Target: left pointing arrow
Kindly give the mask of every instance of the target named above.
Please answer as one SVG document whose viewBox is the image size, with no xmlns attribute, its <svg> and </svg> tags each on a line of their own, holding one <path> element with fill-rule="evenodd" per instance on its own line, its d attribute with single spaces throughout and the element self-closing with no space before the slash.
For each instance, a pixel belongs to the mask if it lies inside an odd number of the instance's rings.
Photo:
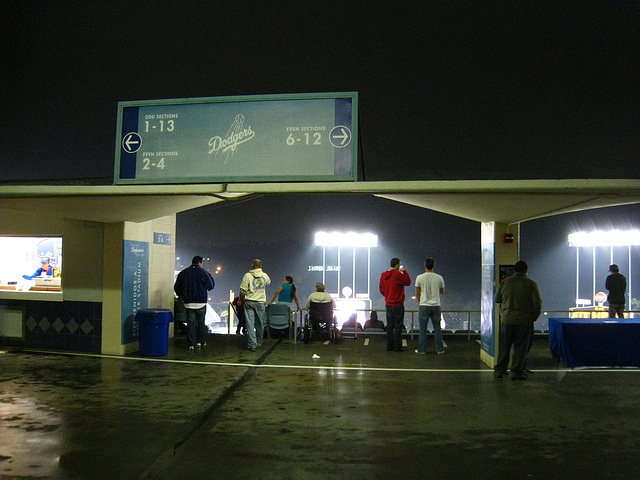
<svg viewBox="0 0 640 480">
<path fill-rule="evenodd" d="M 135 153 L 141 146 L 141 138 L 136 132 L 133 132 L 126 134 L 123 140 L 123 149 L 128 153 Z"/>
</svg>

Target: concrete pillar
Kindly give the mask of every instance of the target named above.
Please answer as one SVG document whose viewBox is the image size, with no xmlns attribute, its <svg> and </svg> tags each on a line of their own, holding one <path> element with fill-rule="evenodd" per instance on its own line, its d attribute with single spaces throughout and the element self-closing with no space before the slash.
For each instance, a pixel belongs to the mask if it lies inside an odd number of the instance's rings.
<svg viewBox="0 0 640 480">
<path fill-rule="evenodd" d="M 519 259 L 519 224 L 508 225 L 495 222 L 483 222 L 481 228 L 482 260 L 481 343 L 481 360 L 492 368 L 495 364 L 498 356 L 499 317 L 494 304 L 494 294 L 500 278 L 500 266 L 507 266 L 514 265 Z"/>
<path fill-rule="evenodd" d="M 116 223 L 112 224 L 105 224 L 104 231 L 103 272 L 102 327 L 102 353 L 109 355 L 123 355 L 125 350 L 122 344 L 122 324 L 121 319 L 123 255 L 124 223 Z"/>
<path fill-rule="evenodd" d="M 124 355 L 138 350 L 138 342 L 135 332 L 131 332 L 132 317 L 138 309 L 151 308 L 160 308 L 173 310 L 173 284 L 175 265 L 175 214 L 149 221 L 137 223 L 129 222 L 105 224 L 104 229 L 102 341 L 102 353 L 112 355 Z M 131 253 L 131 249 L 141 252 L 141 258 Z M 133 264 L 139 261 L 145 264 L 140 268 Z M 170 336 L 173 336 L 173 325 L 170 325 Z M 132 287 L 138 290 L 132 293 Z"/>
</svg>

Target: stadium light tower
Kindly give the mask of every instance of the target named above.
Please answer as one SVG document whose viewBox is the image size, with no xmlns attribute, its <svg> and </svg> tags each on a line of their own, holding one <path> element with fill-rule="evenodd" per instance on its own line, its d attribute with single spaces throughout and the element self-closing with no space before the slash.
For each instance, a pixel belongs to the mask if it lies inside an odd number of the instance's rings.
<svg viewBox="0 0 640 480">
<path fill-rule="evenodd" d="M 628 310 L 631 310 L 632 287 L 631 282 L 631 247 L 640 245 L 640 230 L 635 229 L 624 231 L 620 230 L 602 231 L 598 230 L 590 232 L 581 231 L 568 235 L 569 247 L 576 247 L 576 306 L 578 306 L 579 288 L 579 255 L 580 247 L 592 247 L 593 267 L 593 305 L 595 305 L 596 287 L 596 247 L 610 247 L 610 263 L 613 264 L 613 247 L 628 247 L 628 271 L 629 303 Z"/>
<path fill-rule="evenodd" d="M 378 246 L 378 239 L 377 235 L 371 233 L 341 232 L 321 232 L 315 233 L 315 245 L 323 247 L 323 283 L 325 283 L 326 261 L 326 247 L 338 247 L 338 293 L 340 290 L 340 248 L 349 247 L 353 248 L 353 289 L 355 298 L 355 258 L 355 248 L 367 248 L 367 298 L 370 298 L 370 268 L 371 248 Z"/>
</svg>

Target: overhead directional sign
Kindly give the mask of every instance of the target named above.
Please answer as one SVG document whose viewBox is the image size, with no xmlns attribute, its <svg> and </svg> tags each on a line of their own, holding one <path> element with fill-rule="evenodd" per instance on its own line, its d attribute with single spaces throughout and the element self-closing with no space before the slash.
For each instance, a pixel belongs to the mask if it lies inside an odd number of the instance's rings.
<svg viewBox="0 0 640 480">
<path fill-rule="evenodd" d="M 121 184 L 152 184 L 267 181 L 355 181 L 357 169 L 357 111 L 358 97 L 356 92 L 326 93 L 161 100 L 119 103 L 114 183 Z"/>
</svg>

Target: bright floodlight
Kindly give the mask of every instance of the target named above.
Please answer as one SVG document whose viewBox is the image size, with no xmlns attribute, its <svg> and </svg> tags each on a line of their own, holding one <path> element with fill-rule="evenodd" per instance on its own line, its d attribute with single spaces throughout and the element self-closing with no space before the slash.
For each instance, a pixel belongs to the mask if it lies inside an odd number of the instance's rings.
<svg viewBox="0 0 640 480">
<path fill-rule="evenodd" d="M 362 233 L 360 234 L 353 232 L 342 233 L 338 232 L 317 232 L 315 235 L 315 242 L 316 246 L 333 247 L 377 247 L 378 238 L 377 235 L 369 233 Z"/>
<path fill-rule="evenodd" d="M 577 247 L 590 246 L 594 247 L 601 246 L 633 246 L 640 245 L 640 230 L 632 230 L 626 231 L 615 230 L 611 231 L 576 232 L 568 236 L 569 244 L 572 247 Z"/>
</svg>

